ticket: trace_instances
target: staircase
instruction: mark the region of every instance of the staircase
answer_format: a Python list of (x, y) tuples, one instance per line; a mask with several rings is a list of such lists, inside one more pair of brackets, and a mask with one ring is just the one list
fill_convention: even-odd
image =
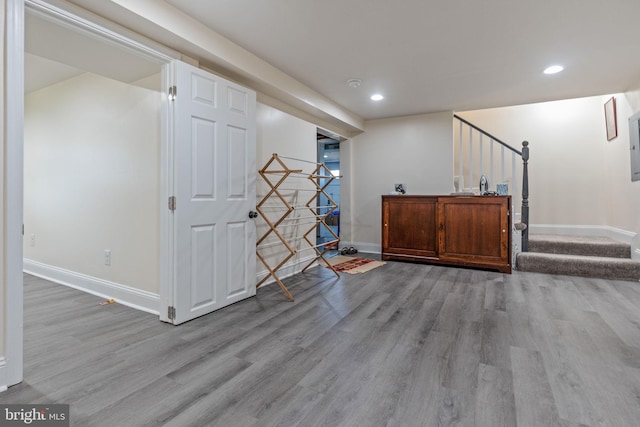
[(640, 281), (640, 261), (631, 259), (631, 246), (605, 237), (586, 237), (558, 235), (529, 235), (529, 252), (522, 252), (517, 255), (517, 269), (521, 271), (574, 276), (581, 276), (617, 280), (625, 280)]

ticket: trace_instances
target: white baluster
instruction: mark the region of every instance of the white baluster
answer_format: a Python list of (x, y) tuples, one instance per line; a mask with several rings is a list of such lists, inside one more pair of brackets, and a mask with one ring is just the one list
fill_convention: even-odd
[(473, 136), (473, 130), (470, 126), (469, 129), (469, 179), (470, 191), (473, 191), (473, 148), (472, 144)]
[(512, 186), (511, 191), (509, 194), (514, 195), (516, 176), (516, 153), (512, 152), (511, 160), (512, 170)]
[(495, 183), (494, 178), (494, 145), (495, 141), (491, 138), (490, 145), (490, 177), (491, 183)]
[(505, 182), (505, 147), (503, 146), (501, 146), (501, 182)]
[(479, 170), (479, 174), (481, 175), (485, 173), (485, 171), (483, 163), (483, 135), (484, 134), (480, 133), (480, 145), (479, 143), (480, 148), (479, 163), (480, 165)]
[(459, 125), (459, 142), (458, 165), (458, 191), (465, 191), (462, 184), (463, 178), (463, 124), (460, 120)]

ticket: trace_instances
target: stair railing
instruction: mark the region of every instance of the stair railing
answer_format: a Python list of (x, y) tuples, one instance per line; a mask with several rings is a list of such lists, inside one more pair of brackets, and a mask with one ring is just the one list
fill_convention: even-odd
[[(528, 174), (529, 144), (526, 140), (522, 142), (522, 151), (517, 149), (454, 113), (454, 119), (458, 121), (457, 146), (455, 150), (455, 161), (457, 165), (457, 174), (454, 180), (456, 192), (470, 192), (477, 193), (479, 189), (479, 184), (482, 174), (488, 179), (490, 190), (496, 190), (496, 184), (507, 184), (508, 194), (512, 195), (512, 211), (514, 228), (521, 233), (521, 248), (514, 247), (514, 260), (516, 252), (528, 250), (529, 202)], [(515, 202), (519, 195), (522, 201), (519, 213), (516, 207)], [(520, 188), (517, 172), (520, 168), (522, 172), (522, 179)]]

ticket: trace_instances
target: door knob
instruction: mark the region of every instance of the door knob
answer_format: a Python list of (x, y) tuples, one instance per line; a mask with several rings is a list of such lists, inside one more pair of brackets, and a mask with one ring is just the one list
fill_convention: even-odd
[(250, 211), (248, 216), (249, 216), (250, 219), (254, 219), (258, 217), (258, 213), (255, 211)]

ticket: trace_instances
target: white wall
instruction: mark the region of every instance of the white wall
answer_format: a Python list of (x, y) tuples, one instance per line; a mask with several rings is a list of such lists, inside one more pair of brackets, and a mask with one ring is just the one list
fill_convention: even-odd
[[(316, 125), (300, 119), (265, 104), (257, 103), (257, 168), (262, 169), (275, 152), (279, 156), (303, 160), (280, 159), (289, 169), (300, 169), (306, 173), (312, 172), (317, 161)], [(290, 178), (280, 188), (282, 194), (291, 205), (305, 204), (314, 193), (306, 190), (315, 189), (307, 177), (294, 176)], [(279, 231), (288, 239), (296, 250), (310, 247), (298, 239), (312, 226), (310, 218), (296, 221), (300, 226), (279, 227)], [(307, 260), (315, 255), (311, 249), (305, 249), (297, 253), (278, 274), (281, 279), (305, 267)], [(273, 269), (289, 252), (285, 250), (283, 245), (278, 244), (265, 248), (258, 248), (261, 253)], [(264, 212), (268, 214), (272, 223), (283, 213), (283, 209), (267, 207), (278, 205), (278, 201), (274, 198), (265, 204)], [(258, 174), (257, 203), (270, 189)], [(258, 239), (270, 228), (259, 218), (257, 222), (257, 235)], [(263, 263), (258, 259), (257, 270), (260, 279), (268, 273)], [(308, 217), (309, 213), (303, 208), (292, 213), (289, 218), (298, 217)], [(279, 164), (273, 163), (268, 170), (278, 170), (283, 169)], [(264, 243), (268, 244), (277, 241), (272, 233)], [(275, 184), (282, 175), (268, 175)], [(314, 232), (311, 239), (315, 239)]]
[[(27, 259), (157, 294), (159, 290), (159, 215), (160, 97), (159, 92), (121, 83), (87, 73), (25, 96), (25, 224), (24, 255)], [(112, 250), (111, 266), (105, 266), (104, 249)], [(31, 246), (31, 235), (35, 235), (35, 246)]]
[(618, 125), (618, 137), (605, 145), (605, 183), (604, 194), (608, 196), (607, 209), (607, 220), (609, 225), (640, 234), (640, 182), (631, 182), (629, 132), (628, 118), (640, 110), (640, 89), (616, 96)]
[(609, 227), (613, 227), (636, 233), (640, 232), (640, 183), (631, 183), (630, 176), (628, 117), (640, 108), (640, 90), (624, 94), (616, 94), (618, 125), (618, 137), (607, 142), (604, 115), (604, 104), (611, 95), (459, 113), (463, 117), (507, 142), (528, 140), (530, 144), (529, 179), (530, 195), (530, 220), (532, 224)]
[(639, 87), (634, 90), (631, 90), (625, 93), (624, 95), (628, 103), (632, 110), (632, 111), (636, 112), (640, 110), (640, 82), (638, 85)]
[(346, 207), (343, 201), (341, 212), (343, 223), (341, 231), (350, 242), (364, 250), (379, 251), (381, 240), (381, 195), (394, 191), (394, 184), (401, 183), (406, 184), (408, 194), (449, 194), (453, 189), (453, 144), (452, 111), (406, 117), (369, 121), (365, 122), (365, 132), (353, 138), (351, 142), (343, 146), (350, 151), (345, 155), (341, 147), (341, 172), (345, 177), (342, 184), (342, 200), (350, 199)]
[(317, 148), (316, 137), (317, 127), (313, 124), (295, 117), (263, 103), (257, 103), (257, 164), (261, 167), (267, 162), (273, 153), (285, 156), (297, 158), (312, 162), (317, 162)]

